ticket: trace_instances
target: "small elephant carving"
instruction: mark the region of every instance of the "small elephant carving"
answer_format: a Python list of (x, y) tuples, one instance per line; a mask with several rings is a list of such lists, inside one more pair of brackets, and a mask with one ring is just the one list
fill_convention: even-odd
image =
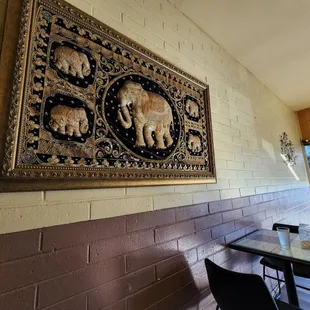
[(192, 117), (197, 118), (199, 117), (199, 108), (197, 103), (192, 100), (188, 99), (187, 99), (185, 108), (186, 108), (187, 113)]
[(189, 134), (188, 139), (188, 145), (189, 149), (193, 152), (200, 152), (202, 148), (201, 147), (201, 141), (199, 136), (191, 134)]
[[(146, 146), (151, 149), (155, 144), (157, 149), (165, 149), (173, 144), (173, 140), (170, 134), (170, 126), (173, 125), (173, 119), (172, 110), (168, 102), (161, 96), (152, 92), (144, 90), (141, 84), (130, 81), (126, 81), (118, 93), (118, 99), (120, 103), (121, 110), (118, 113), (118, 119), (123, 127), (127, 129), (132, 126), (132, 119), (134, 123), (136, 132), (136, 138), (135, 145), (143, 147)], [(132, 107), (132, 117), (130, 114), (128, 107), (130, 104)], [(152, 136), (153, 132), (155, 135), (156, 145)]]
[(65, 46), (59, 46), (55, 48), (54, 57), (55, 66), (66, 74), (69, 74), (75, 77), (79, 77), (80, 79), (84, 79), (84, 77), (89, 75), (91, 72), (90, 68), (90, 64), (87, 56), (83, 53), (77, 51), (72, 48)]
[(57, 105), (51, 109), (51, 119), (49, 123), (50, 127), (52, 130), (61, 134), (70, 136), (81, 137), (81, 134), (85, 134), (88, 130), (89, 126), (87, 116), (85, 110), (82, 108), (72, 108), (62, 105)]

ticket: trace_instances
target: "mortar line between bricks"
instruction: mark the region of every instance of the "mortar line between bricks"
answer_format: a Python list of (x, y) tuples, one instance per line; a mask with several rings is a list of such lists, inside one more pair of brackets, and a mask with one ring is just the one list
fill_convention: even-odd
[(90, 244), (88, 244), (87, 247), (87, 265), (91, 264), (90, 263)]
[(38, 305), (38, 286), (35, 287), (34, 298), (34, 309), (37, 309)]
[(39, 238), (38, 236), (39, 240), (38, 247), (38, 251), (39, 253), (43, 253), (42, 246), (43, 248), (43, 233), (42, 229), (39, 233)]
[(92, 204), (93, 203), (89, 202), (88, 207), (88, 220), (91, 220), (91, 214)]

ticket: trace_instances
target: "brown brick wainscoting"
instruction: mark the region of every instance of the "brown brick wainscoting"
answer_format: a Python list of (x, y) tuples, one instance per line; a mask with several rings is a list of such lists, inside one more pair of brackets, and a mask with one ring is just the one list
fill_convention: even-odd
[(98, 309), (111, 310), (132, 310), (215, 309), (209, 289), (203, 258), (209, 257), (219, 264), (238, 271), (261, 273), (258, 257), (243, 254), (227, 249), (224, 245), (259, 227), (270, 228), (272, 223), (286, 219), (299, 221), (300, 217), (305, 218), (310, 211), (309, 188), (303, 188), (236, 199), (219, 201), (179, 208), (162, 210), (100, 220), (89, 221), (4, 235), (0, 235), (0, 310), (28, 310), (33, 309), (64, 310), (94, 310)]

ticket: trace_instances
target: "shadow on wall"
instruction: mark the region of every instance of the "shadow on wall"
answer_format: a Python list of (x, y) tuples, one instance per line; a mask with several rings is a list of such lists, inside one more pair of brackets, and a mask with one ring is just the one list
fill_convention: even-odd
[[(153, 276), (153, 283), (128, 299), (128, 310), (142, 310), (146, 309), (151, 310), (195, 309), (190, 306), (195, 306), (196, 299), (190, 302), (190, 300), (202, 293), (196, 283), (195, 275), (206, 273), (203, 264), (190, 266), (191, 261), (193, 261), (194, 250), (192, 251), (176, 255), (175, 250), (154, 251), (145, 251), (141, 256), (141, 252), (133, 256), (127, 258), (127, 272), (134, 272), (144, 266), (150, 266), (144, 268), (149, 271), (149, 276)], [(135, 290), (135, 285), (141, 287), (141, 282), (144, 280), (140, 278), (136, 283), (126, 283), (131, 290)], [(161, 260), (162, 257), (169, 257), (165, 260)], [(149, 265), (159, 262), (154, 266)], [(204, 280), (208, 281), (206, 275)]]

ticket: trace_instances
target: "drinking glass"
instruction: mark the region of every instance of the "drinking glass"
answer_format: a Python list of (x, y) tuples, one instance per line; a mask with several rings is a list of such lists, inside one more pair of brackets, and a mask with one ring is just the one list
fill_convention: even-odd
[(301, 243), (301, 247), (304, 249), (310, 249), (310, 226), (307, 224), (302, 224), (302, 222), (299, 226), (299, 234)]
[(281, 247), (285, 248), (289, 248), (290, 246), (290, 233), (289, 228), (283, 227), (277, 227), (277, 231)]

